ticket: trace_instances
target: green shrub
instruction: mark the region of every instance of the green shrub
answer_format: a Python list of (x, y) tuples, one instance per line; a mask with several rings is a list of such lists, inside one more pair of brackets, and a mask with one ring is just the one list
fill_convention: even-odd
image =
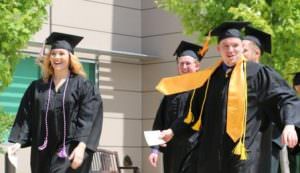
[(8, 136), (11, 128), (14, 121), (15, 117), (13, 114), (4, 112), (1, 108), (0, 110), (0, 143), (4, 143), (3, 142), (7, 141)]

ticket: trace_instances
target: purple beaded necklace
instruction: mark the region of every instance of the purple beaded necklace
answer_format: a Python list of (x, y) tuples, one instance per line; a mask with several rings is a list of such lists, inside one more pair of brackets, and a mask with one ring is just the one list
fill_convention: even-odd
[[(63, 146), (59, 149), (57, 154), (60, 158), (64, 158), (68, 157), (68, 155), (66, 151), (66, 147), (65, 143), (66, 139), (66, 123), (65, 106), (65, 100), (66, 90), (68, 86), (69, 78), (69, 74), (64, 88), (63, 97), (63, 117), (64, 129)], [(51, 89), (53, 81), (53, 78), (51, 78), (50, 85), (48, 90), (48, 94), (47, 105), (45, 116), (45, 124), (46, 130), (45, 128), (46, 134), (43, 145), (42, 145), (37, 148), (41, 151), (43, 150), (47, 147), (48, 139), (48, 119), (47, 121), (49, 107), (51, 94)]]

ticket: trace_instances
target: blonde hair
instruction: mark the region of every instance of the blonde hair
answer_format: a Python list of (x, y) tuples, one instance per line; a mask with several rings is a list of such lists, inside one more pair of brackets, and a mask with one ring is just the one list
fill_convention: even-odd
[[(85, 78), (86, 78), (86, 74), (81, 63), (80, 62), (78, 57), (74, 55), (70, 52), (69, 53), (69, 68), (70, 72), (81, 76)], [(41, 65), (42, 73), (42, 77), (45, 83), (46, 82), (47, 82), (52, 75), (54, 74), (54, 70), (51, 64), (50, 59), (51, 58), (50, 56), (51, 50), (43, 59), (43, 61)]]

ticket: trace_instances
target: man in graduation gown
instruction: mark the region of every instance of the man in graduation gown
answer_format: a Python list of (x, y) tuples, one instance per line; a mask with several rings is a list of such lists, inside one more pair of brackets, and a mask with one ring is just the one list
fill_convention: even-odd
[[(158, 153), (160, 150), (163, 154), (163, 159), (164, 173), (177, 173), (179, 169), (181, 163), (184, 157), (189, 150), (190, 146), (188, 139), (195, 132), (191, 129), (187, 129), (182, 131), (182, 133), (174, 138), (166, 147), (157, 147), (159, 146), (152, 147), (152, 150), (149, 156), (149, 160), (152, 166), (156, 167), (158, 159)], [(163, 130), (169, 128), (174, 121), (183, 115), (184, 107), (185, 107), (189, 92), (185, 92), (183, 93), (176, 94), (163, 97), (155, 118), (153, 126), (153, 130)], [(179, 75), (195, 72), (199, 70), (201, 60), (204, 55), (204, 51), (201, 55), (202, 46), (191, 43), (182, 40), (174, 54), (176, 57), (177, 64), (177, 68)]]
[[(50, 53), (44, 57), (43, 78), (33, 81), (29, 86), (23, 96), (9, 138), (9, 142), (16, 143), (8, 150), (14, 153), (20, 147), (26, 147), (31, 146), (31, 173), (89, 173), (94, 151), (95, 152), (99, 142), (102, 126), (103, 110), (101, 97), (97, 89), (94, 84), (85, 78), (78, 58), (73, 55), (75, 47), (83, 37), (60, 33), (53, 32), (47, 39), (46, 43), (51, 45)], [(60, 74), (65, 74), (65, 81), (59, 89), (55, 85), (55, 77), (61, 77)], [(50, 70), (44, 70), (48, 68), (53, 70), (49, 73)], [(53, 53), (58, 52), (59, 56)]]
[[(193, 90), (191, 97), (191, 103), (186, 111), (186, 117), (177, 121), (169, 129), (162, 131), (162, 137), (166, 142), (171, 140), (173, 136), (179, 135), (182, 128), (189, 126), (199, 131), (199, 140), (197, 148), (193, 153), (192, 168), (187, 172), (192, 173), (201, 173), (205, 172), (216, 173), (245, 173), (252, 172), (252, 165), (258, 161), (259, 153), (259, 149), (261, 144), (259, 132), (266, 115), (262, 113), (264, 109), (273, 109), (277, 106), (281, 113), (275, 118), (279, 120), (278, 125), (284, 127), (282, 134), (282, 142), (290, 147), (294, 147), (298, 141), (297, 135), (295, 129), (295, 125), (299, 126), (300, 119), (297, 115), (297, 110), (299, 113), (299, 101), (294, 92), (276, 72), (267, 66), (248, 61), (242, 56), (243, 50), (240, 29), (249, 24), (245, 22), (225, 22), (211, 32), (212, 35), (218, 36), (218, 42), (217, 49), (221, 56), (221, 60), (211, 67), (202, 71), (180, 77), (164, 78), (156, 88), (165, 94), (172, 94), (189, 90)], [(180, 81), (187, 83), (183, 86), (174, 86), (170, 84)]]
[[(297, 148), (289, 149), (289, 154), (288, 156), (290, 168), (290, 173), (300, 173), (300, 144)], [(300, 93), (300, 73), (298, 72), (294, 74), (293, 80), (292, 82), (293, 88), (296, 92), (299, 97)], [(300, 134), (300, 130), (298, 128), (298, 135)]]
[(295, 73), (295, 75), (293, 79), (293, 87), (297, 93), (298, 94), (300, 94), (300, 72), (296, 72), (298, 73)]
[[(280, 151), (282, 150), (282, 154), (280, 155), (285, 155), (287, 160), (287, 149), (283, 150), (281, 149), (286, 146), (281, 144), (280, 137), (282, 129), (280, 129), (274, 125), (271, 121), (273, 121), (273, 117), (275, 117), (279, 115), (278, 109), (275, 106), (274, 110), (268, 109), (264, 110), (266, 120), (261, 121), (264, 123), (260, 129), (259, 136), (261, 136), (261, 144), (259, 160), (257, 163), (259, 165), (253, 165), (253, 171), (256, 172), (274, 173), (278, 173), (279, 167), (279, 161)], [(271, 35), (267, 33), (257, 29), (251, 26), (245, 26), (245, 35), (243, 38), (244, 55), (247, 60), (255, 62), (260, 64), (260, 59), (264, 52), (271, 53)], [(280, 166), (283, 168), (289, 168), (289, 164)]]
[[(287, 150), (284, 145), (280, 142), (281, 129), (277, 127), (272, 123), (270, 125), (270, 121), (264, 121), (265, 123), (261, 129), (264, 133), (263, 132), (261, 143), (262, 141), (261, 148), (261, 156), (259, 157), (260, 161), (258, 163), (256, 172), (265, 172), (278, 173), (279, 168), (284, 172), (287, 168), (292, 173), (296, 172), (297, 168), (295, 155), (299, 148)], [(271, 53), (271, 35), (250, 26), (245, 26), (245, 36), (243, 37), (244, 55), (248, 60), (253, 61), (259, 63), (261, 55), (265, 52)], [(273, 120), (274, 115), (279, 114), (278, 109), (273, 110), (266, 110), (267, 117), (269, 120)], [(295, 85), (297, 76), (296, 74), (293, 80), (293, 86), (295, 90)], [(271, 161), (269, 162), (270, 159), (266, 158), (271, 156)], [(281, 160), (281, 162), (278, 161)]]

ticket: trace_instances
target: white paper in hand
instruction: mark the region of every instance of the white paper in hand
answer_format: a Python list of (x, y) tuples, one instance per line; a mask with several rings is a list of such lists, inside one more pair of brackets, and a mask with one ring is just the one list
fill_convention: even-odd
[(8, 158), (11, 164), (12, 165), (17, 169), (18, 160), (17, 155), (18, 154), (14, 153), (9, 149), (8, 150)]
[(167, 143), (162, 139), (160, 137), (160, 133), (162, 133), (158, 130), (154, 130), (156, 131), (144, 131), (144, 133), (145, 139), (149, 147), (150, 146), (154, 146), (163, 144)]

